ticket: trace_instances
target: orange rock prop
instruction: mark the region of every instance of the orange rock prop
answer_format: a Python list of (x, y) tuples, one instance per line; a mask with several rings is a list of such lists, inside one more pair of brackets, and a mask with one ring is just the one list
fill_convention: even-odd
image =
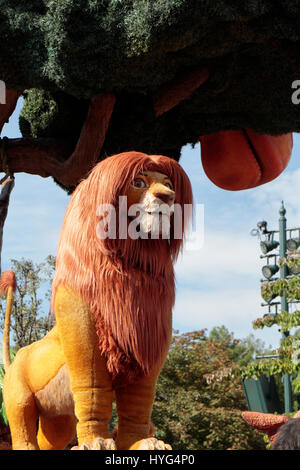
[[(284, 442), (284, 437), (286, 436), (281, 436), (281, 432), (284, 428), (282, 427), (288, 423), (293, 425), (295, 422), (298, 428), (298, 422), (300, 418), (300, 410), (295, 414), (293, 418), (290, 418), (284, 415), (278, 415), (267, 413), (246, 411), (242, 413), (243, 419), (251, 426), (255, 429), (259, 430), (267, 435), (272, 445), (272, 448), (278, 450), (282, 449), (283, 447), (290, 450), (295, 449), (295, 442), (297, 441), (297, 437), (291, 439), (290, 436), (287, 436), (286, 441), (289, 439), (289, 442)], [(283, 443), (279, 443), (279, 439), (283, 440)], [(276, 449), (276, 444), (278, 444), (278, 449)]]
[(204, 170), (208, 178), (220, 188), (234, 191), (252, 188), (266, 183), (274, 179), (281, 174), (289, 162), (293, 146), (293, 138), (292, 134), (287, 134), (275, 137), (266, 135), (260, 135), (249, 129), (235, 130), (223, 131), (216, 134), (204, 136), (200, 137), (202, 162)]

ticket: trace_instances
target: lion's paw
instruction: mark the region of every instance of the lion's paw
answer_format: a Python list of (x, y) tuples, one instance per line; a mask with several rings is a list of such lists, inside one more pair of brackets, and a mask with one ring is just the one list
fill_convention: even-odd
[(105, 439), (100, 437), (98, 437), (94, 439), (92, 443), (86, 442), (83, 443), (79, 446), (75, 446), (70, 450), (116, 450), (116, 446), (114, 440), (110, 438), (109, 439)]
[(141, 440), (136, 450), (172, 450), (172, 447), (168, 444), (165, 443), (161, 440), (152, 437), (145, 439)]

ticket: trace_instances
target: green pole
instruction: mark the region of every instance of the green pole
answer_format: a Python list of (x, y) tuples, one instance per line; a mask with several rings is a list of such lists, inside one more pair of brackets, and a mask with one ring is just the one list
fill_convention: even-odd
[[(279, 252), (281, 258), (286, 257), (286, 219), (285, 214), (287, 213), (282, 200), (282, 203), (279, 212), (280, 217), (279, 220), (279, 239), (280, 243)], [(283, 374), (284, 399), (284, 403), (285, 413), (289, 413), (293, 411), (293, 403), (292, 394), (291, 379), (290, 374)], [(284, 290), (281, 299), (281, 311), (288, 311), (288, 303), (286, 297), (285, 291)], [(285, 279), (288, 273), (287, 266), (283, 265), (280, 269), (280, 278)], [(283, 331), (283, 339), (289, 336), (289, 331)]]

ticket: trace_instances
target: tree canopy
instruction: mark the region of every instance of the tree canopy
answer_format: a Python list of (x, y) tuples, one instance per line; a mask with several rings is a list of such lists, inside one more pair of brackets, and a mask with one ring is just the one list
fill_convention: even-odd
[[(288, 1), (252, 0), (247, 3), (228, 0), (68, 0), (61, 2), (51, 0), (2, 0), (0, 14), (0, 77), (10, 89), (25, 93), (25, 105), (20, 118), (20, 126), (24, 137), (60, 138), (64, 135), (66, 149), (60, 149), (59, 157), (63, 162), (74, 146), (86, 117), (91, 98), (111, 91), (117, 98), (103, 144), (98, 151), (97, 159), (122, 151), (133, 150), (164, 154), (178, 159), (183, 145), (197, 143), (200, 136), (215, 133), (221, 130), (249, 128), (260, 133), (275, 135), (300, 130), (300, 114), (297, 106), (292, 103), (292, 81), (300, 79), (299, 45), (300, 37), (300, 0)], [(176, 99), (179, 95), (177, 106), (166, 107), (165, 101)], [(46, 154), (47, 142), (39, 145)], [(181, 99), (186, 87), (188, 99)], [(11, 142), (16, 156), (16, 142)], [(56, 178), (64, 184), (69, 183)]]

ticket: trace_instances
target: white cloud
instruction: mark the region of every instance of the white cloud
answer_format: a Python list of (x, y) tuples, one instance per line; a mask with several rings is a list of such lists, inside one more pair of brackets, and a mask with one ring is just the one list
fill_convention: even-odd
[(277, 220), (279, 217), (279, 210), (282, 199), (287, 210), (286, 216), (291, 227), (295, 225), (300, 226), (300, 168), (286, 172), (276, 180), (259, 188), (254, 192), (252, 193), (252, 197), (254, 204), (259, 205), (263, 208), (264, 212), (270, 221), (277, 224)]
[(182, 332), (186, 331), (199, 330), (205, 328), (209, 330), (216, 326), (225, 325), (229, 330), (233, 332), (236, 338), (242, 339), (253, 333), (255, 337), (263, 340), (267, 345), (271, 344), (274, 348), (279, 346), (281, 336), (276, 327), (266, 328), (263, 330), (253, 330), (252, 323), (256, 318), (262, 316), (261, 300), (257, 289), (244, 287), (239, 289), (232, 288), (228, 289), (219, 288), (214, 292), (187, 289), (182, 289), (177, 292), (177, 296), (173, 314), (173, 326)]
[(259, 257), (260, 253), (257, 239), (255, 239), (248, 234), (227, 231), (229, 232), (209, 232), (205, 233), (203, 247), (197, 251), (185, 251), (176, 264), (175, 269), (178, 282), (193, 283), (198, 282), (206, 285), (216, 285), (226, 281), (226, 276), (235, 276), (237, 281), (240, 276), (247, 276), (254, 277), (259, 275), (260, 265)]
[(252, 289), (218, 289), (218, 295), (209, 291), (195, 290), (186, 288), (181, 290), (178, 294), (174, 311), (174, 320), (181, 325), (183, 321), (186, 328), (193, 328), (196, 324), (198, 329), (205, 328), (211, 328), (214, 326), (222, 324), (229, 325), (227, 324), (235, 325), (235, 330), (240, 329), (239, 320), (243, 317), (243, 325), (247, 322), (251, 325), (251, 321), (256, 318), (260, 303), (256, 290)]

